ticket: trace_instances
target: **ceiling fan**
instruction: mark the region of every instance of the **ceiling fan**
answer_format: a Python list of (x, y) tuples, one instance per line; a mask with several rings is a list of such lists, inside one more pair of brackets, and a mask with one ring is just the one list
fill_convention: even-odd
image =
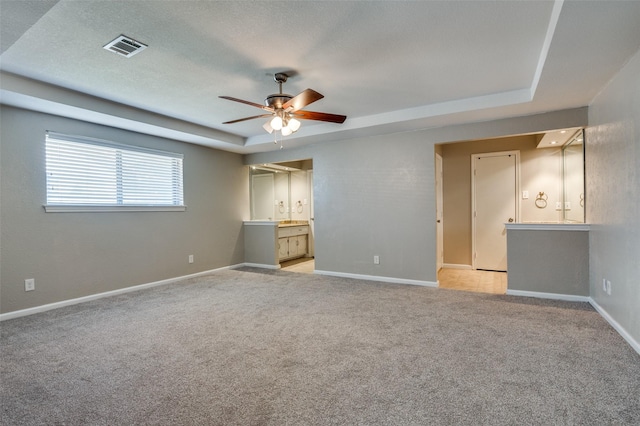
[(218, 96), (221, 98), (257, 107), (269, 113), (248, 117), (225, 122), (222, 124), (231, 124), (253, 119), (271, 117), (263, 126), (267, 132), (280, 131), (283, 137), (295, 132), (299, 129), (300, 125), (299, 119), (322, 121), (336, 123), (343, 123), (347, 117), (343, 115), (332, 114), (320, 112), (306, 111), (301, 109), (325, 96), (311, 89), (307, 89), (295, 96), (282, 93), (282, 84), (286, 82), (289, 76), (285, 73), (277, 73), (273, 76), (275, 81), (279, 86), (279, 93), (270, 95), (264, 100), (264, 105), (228, 96)]

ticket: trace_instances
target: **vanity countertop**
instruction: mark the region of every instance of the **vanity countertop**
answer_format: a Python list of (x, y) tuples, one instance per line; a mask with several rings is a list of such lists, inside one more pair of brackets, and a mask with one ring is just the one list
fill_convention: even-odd
[(590, 225), (582, 223), (575, 223), (531, 222), (525, 223), (505, 223), (506, 230), (524, 230), (547, 231), (590, 231)]
[(308, 221), (300, 220), (294, 220), (290, 221), (286, 220), (288, 221), (281, 221), (278, 225), (279, 228), (288, 227), (301, 226), (305, 226), (309, 225)]

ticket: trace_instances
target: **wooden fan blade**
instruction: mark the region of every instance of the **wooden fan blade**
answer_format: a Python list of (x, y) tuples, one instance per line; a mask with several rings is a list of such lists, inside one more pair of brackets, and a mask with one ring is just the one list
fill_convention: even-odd
[(267, 111), (272, 112), (274, 111), (273, 108), (269, 107), (249, 101), (244, 100), (228, 96), (219, 96), (219, 98), (241, 103), (256, 107)]
[(244, 121), (258, 118), (271, 117), (272, 117), (273, 114), (261, 114), (263, 115), (252, 116), (225, 122), (221, 124), (231, 124)]
[(307, 89), (302, 92), (291, 99), (282, 105), (282, 108), (286, 111), (290, 112), (294, 112), (324, 97), (323, 95), (311, 89)]
[(300, 110), (293, 113), (293, 116), (304, 119), (321, 121), (337, 123), (343, 123), (347, 117), (343, 115), (332, 114), (320, 112), (316, 112), (303, 110)]

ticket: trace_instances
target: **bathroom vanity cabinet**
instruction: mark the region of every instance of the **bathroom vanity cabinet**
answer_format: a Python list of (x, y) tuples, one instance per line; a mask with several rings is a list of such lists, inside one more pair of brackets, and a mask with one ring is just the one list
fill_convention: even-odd
[(303, 226), (295, 225), (291, 226), (283, 225), (278, 226), (278, 257), (279, 261), (288, 260), (306, 256), (308, 253), (308, 242), (309, 226), (304, 224)]

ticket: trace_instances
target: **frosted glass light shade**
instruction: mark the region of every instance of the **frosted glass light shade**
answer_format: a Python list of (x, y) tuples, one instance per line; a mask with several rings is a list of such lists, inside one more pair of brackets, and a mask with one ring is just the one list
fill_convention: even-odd
[(292, 132), (296, 132), (300, 127), (301, 123), (297, 120), (295, 118), (291, 118), (288, 123), (288, 128), (290, 128)]
[(271, 126), (270, 123), (270, 121), (267, 121), (263, 126), (263, 127), (267, 132), (271, 134), (274, 130)]
[(288, 127), (283, 127), (281, 130), (282, 137), (283, 136), (287, 136), (291, 134), (292, 132), (292, 130)]
[(274, 130), (278, 130), (282, 129), (282, 123), (283, 125), (282, 118), (278, 116), (276, 116), (271, 120), (270, 124), (273, 129)]

